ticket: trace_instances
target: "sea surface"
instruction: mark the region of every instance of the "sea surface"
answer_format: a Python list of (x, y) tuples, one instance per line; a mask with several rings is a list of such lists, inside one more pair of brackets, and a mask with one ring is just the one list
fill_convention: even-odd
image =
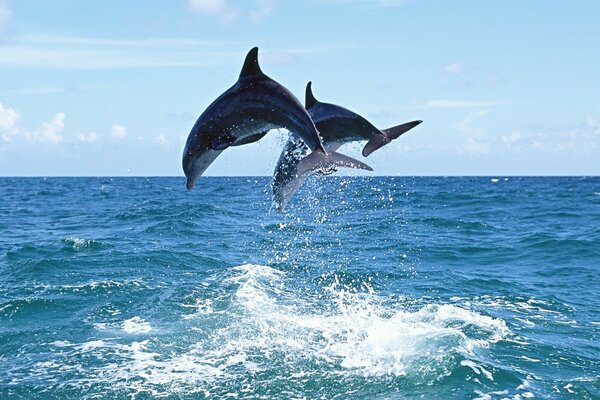
[(154, 398), (363, 399), (600, 399), (600, 178), (440, 177), (329, 177), (310, 181), (294, 198), (285, 214), (278, 214), (272, 206), (268, 178), (202, 178), (194, 191), (186, 192), (183, 178), (0, 178), (0, 399), (150, 399)]

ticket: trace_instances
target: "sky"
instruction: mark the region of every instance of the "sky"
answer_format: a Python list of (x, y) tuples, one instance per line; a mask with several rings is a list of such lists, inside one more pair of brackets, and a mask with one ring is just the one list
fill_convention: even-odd
[[(600, 175), (600, 2), (593, 0), (455, 0), (128, 0), (0, 0), (0, 176), (182, 176), (181, 161), (184, 143), (196, 119), (212, 101), (236, 81), (247, 50), (258, 45), (262, 70), (303, 100), (306, 83), (312, 80), (315, 97), (356, 111), (381, 129), (419, 118), (425, 122), (364, 160), (357, 143), (341, 147), (340, 151), (371, 164), (375, 175)], [(206, 175), (271, 175), (288, 133), (274, 130), (258, 143), (226, 150), (206, 171)]]

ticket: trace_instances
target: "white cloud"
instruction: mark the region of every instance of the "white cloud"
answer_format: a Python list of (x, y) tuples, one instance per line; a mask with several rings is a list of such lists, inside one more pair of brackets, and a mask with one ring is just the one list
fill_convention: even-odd
[(449, 64), (444, 67), (444, 73), (450, 75), (457, 75), (463, 72), (463, 65), (460, 63), (451, 63), (453, 64)]
[(491, 148), (490, 144), (485, 142), (476, 140), (471, 138), (470, 137), (462, 147), (459, 152), (463, 154), (482, 155), (490, 154)]
[(486, 132), (485, 128), (474, 126), (474, 122), (489, 112), (486, 110), (481, 110), (479, 111), (469, 112), (469, 114), (464, 118), (454, 123), (453, 126), (458, 131), (471, 135), (480, 135)]
[(0, 102), (0, 138), (6, 142), (10, 141), (10, 137), (18, 132), (17, 125), (20, 118), (19, 113), (15, 110), (11, 108), (5, 108)]
[(32, 87), (28, 88), (21, 88), (15, 89), (10, 92), (12, 95), (19, 96), (35, 96), (51, 94), (63, 93), (67, 90), (65, 88), (53, 87)]
[(600, 134), (600, 124), (596, 119), (591, 116), (587, 116), (586, 121), (587, 126), (593, 131), (598, 134)]
[(544, 148), (544, 144), (541, 142), (537, 140), (533, 140), (532, 139), (531, 146), (534, 150), (541, 150)]
[(239, 10), (235, 7), (229, 5), (226, 0), (188, 0), (188, 5), (191, 11), (217, 17), (222, 22), (228, 24), (233, 22), (239, 16)]
[(41, 44), (47, 47), (56, 45), (63, 46), (82, 46), (86, 48), (94, 47), (111, 48), (126, 48), (130, 51), (135, 48), (149, 48), (153, 50), (157, 50), (161, 48), (172, 48), (208, 46), (218, 46), (230, 44), (229, 42), (218, 40), (206, 40), (194, 38), (160, 38), (138, 39), (110, 39), (87, 37), (44, 35), (22, 35), (18, 37), (19, 42), (25, 44)]
[(168, 145), (169, 143), (164, 133), (160, 133), (155, 139), (156, 143), (157, 143), (160, 145)]
[(444, 109), (457, 108), (467, 108), (486, 107), (497, 106), (510, 105), (511, 103), (507, 101), (499, 100), (485, 100), (473, 101), (451, 100), (430, 100), (425, 103), (425, 108), (440, 108)]
[(468, 135), (465, 143), (459, 146), (458, 150), (459, 154), (476, 155), (483, 155), (495, 153), (501, 154), (522, 155), (532, 152), (537, 154), (564, 153), (588, 155), (600, 146), (598, 135), (598, 126), (595, 118), (586, 118), (584, 122), (580, 121), (576, 123), (562, 124), (555, 126), (542, 126), (525, 130), (515, 130), (502, 133), (495, 130), (488, 131), (486, 127), (481, 125), (480, 121), (488, 112), (484, 110), (469, 112), (467, 116), (453, 124), (453, 128), (462, 133)]
[(521, 140), (522, 138), (522, 136), (520, 132), (512, 132), (511, 134), (502, 136), (502, 142), (508, 144), (512, 144), (517, 142)]
[(97, 135), (95, 132), (91, 132), (87, 134), (78, 134), (77, 136), (78, 140), (82, 142), (86, 142), (91, 143), (96, 141), (97, 139)]
[(217, 65), (224, 65), (235, 61), (239, 63), (238, 54), (229, 50), (223, 50), (224, 41), (209, 41), (183, 38), (179, 39), (154, 39), (130, 40), (34, 35), (26, 35), (17, 37), (9, 43), (0, 46), (0, 68), (80, 69), (131, 68), (147, 67)]
[[(83, 70), (170, 67), (209, 66), (227, 66), (238, 69), (248, 48), (237, 43), (225, 41), (209, 41), (183, 38), (177, 39), (150, 39), (136, 40), (34, 35), (17, 36), (11, 43), (0, 45), (0, 69), (79, 69)], [(280, 51), (275, 50), (261, 51), (261, 59), (282, 63), (290, 62), (305, 54), (327, 51), (330, 47), (325, 44), (314, 47), (301, 47)], [(14, 89), (12, 94), (25, 95), (55, 93), (68, 90), (63, 88), (49, 88)]]
[(254, 23), (260, 23), (266, 19), (272, 12), (275, 8), (275, 0), (254, 0), (251, 7), (245, 6), (248, 2), (225, 0), (188, 0), (188, 7), (192, 12), (206, 15), (214, 17), (224, 24), (231, 24), (241, 16), (247, 17)]
[(257, 7), (249, 12), (250, 19), (255, 23), (259, 23), (263, 21), (271, 14), (275, 7), (275, 2), (272, 0), (259, 0), (255, 2)]
[(27, 132), (26, 137), (27, 135), (28, 140), (34, 142), (40, 142), (59, 143), (63, 141), (64, 139), (60, 132), (64, 131), (65, 123), (65, 113), (57, 113), (54, 117), (52, 121), (48, 122), (44, 122), (40, 127), (33, 132)]
[(400, 6), (417, 0), (334, 0), (331, 2), (338, 4), (344, 5), (345, 4), (352, 4), (360, 6), (371, 7), (387, 7)]
[(223, 11), (227, 6), (226, 0), (189, 0), (188, 4), (191, 10), (195, 12), (205, 13), (214, 15), (219, 13)]
[(126, 127), (119, 125), (114, 125), (111, 127), (111, 131), (110, 133), (111, 137), (115, 138), (116, 139), (120, 139), (124, 137), (126, 135), (127, 131)]
[(13, 15), (9, 6), (8, 1), (4, 0), (0, 0), (0, 38), (10, 33), (12, 29), (13, 19)]

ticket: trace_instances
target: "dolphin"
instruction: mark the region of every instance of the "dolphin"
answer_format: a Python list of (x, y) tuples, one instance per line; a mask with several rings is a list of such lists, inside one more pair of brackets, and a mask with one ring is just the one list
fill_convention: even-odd
[(326, 150), (315, 126), (308, 113), (299, 101), (289, 90), (263, 73), (258, 62), (258, 48), (254, 47), (248, 52), (237, 82), (220, 96), (199, 116), (188, 137), (183, 154), (182, 166), (187, 179), (186, 186), (188, 190), (192, 189), (199, 178), (221, 152), (231, 146), (238, 146), (258, 141), (272, 129), (284, 128), (290, 132), (292, 137), (299, 137), (313, 151), (297, 162), (294, 173), (301, 176), (315, 170), (341, 166), (372, 170), (368, 165), (344, 155)]
[[(363, 117), (343, 107), (334, 104), (319, 102), (314, 96), (312, 90), (312, 82), (308, 82), (305, 95), (305, 107), (322, 136), (323, 143), (328, 151), (335, 151), (345, 143), (368, 140), (362, 151), (362, 155), (366, 157), (372, 153), (421, 123), (421, 120), (412, 121), (386, 129), (380, 130)], [(308, 148), (301, 138), (289, 138), (280, 156), (273, 176), (272, 185), (276, 208), (281, 212), (289, 200), (304, 182), (310, 174), (297, 175), (296, 166), (308, 152)], [(325, 175), (335, 172), (337, 168), (334, 164), (326, 168), (316, 169), (310, 172)]]

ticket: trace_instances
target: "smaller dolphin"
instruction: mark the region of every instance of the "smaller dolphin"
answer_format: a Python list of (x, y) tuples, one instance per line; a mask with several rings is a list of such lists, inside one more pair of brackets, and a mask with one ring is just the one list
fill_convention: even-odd
[(314, 170), (342, 166), (372, 170), (368, 165), (341, 154), (326, 151), (322, 143), (318, 132), (308, 113), (295, 96), (283, 86), (263, 73), (258, 62), (258, 48), (254, 47), (248, 52), (238, 80), (234, 85), (215, 100), (200, 116), (189, 134), (184, 150), (182, 164), (187, 180), (186, 187), (191, 190), (199, 178), (220, 153), (230, 146), (238, 146), (258, 141), (272, 129), (284, 128), (291, 132), (291, 136), (301, 138), (312, 151), (309, 155), (300, 160), (296, 163), (294, 172), (301, 176)]
[[(343, 144), (356, 141), (368, 140), (362, 151), (363, 156), (367, 157), (376, 150), (384, 146), (416, 126), (423, 122), (419, 120), (406, 123), (383, 130), (379, 130), (363, 117), (341, 106), (317, 101), (312, 92), (312, 82), (308, 82), (305, 95), (305, 107), (322, 136), (323, 142), (327, 150), (336, 151)], [(283, 149), (274, 172), (272, 186), (276, 207), (281, 212), (289, 200), (310, 174), (301, 175), (296, 173), (296, 166), (309, 150), (299, 138), (290, 138)], [(334, 173), (337, 169), (334, 165), (329, 168), (322, 168), (311, 172), (323, 175)]]

